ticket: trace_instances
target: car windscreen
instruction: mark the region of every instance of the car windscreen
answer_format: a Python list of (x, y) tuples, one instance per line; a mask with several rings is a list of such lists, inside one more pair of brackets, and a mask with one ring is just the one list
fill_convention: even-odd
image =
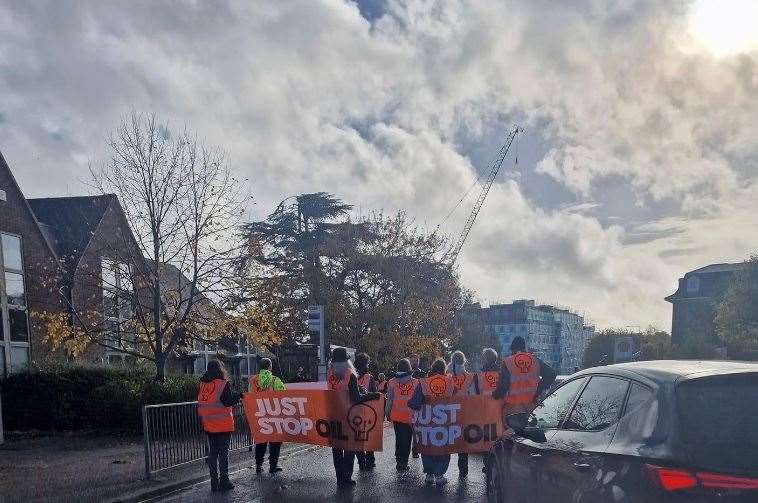
[(751, 472), (758, 472), (758, 373), (745, 373), (699, 378), (686, 381), (679, 385), (676, 392), (678, 413), (680, 447), (693, 465), (728, 471)]

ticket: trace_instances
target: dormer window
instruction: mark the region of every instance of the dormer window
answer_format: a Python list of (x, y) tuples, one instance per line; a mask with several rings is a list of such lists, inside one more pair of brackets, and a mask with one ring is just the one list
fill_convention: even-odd
[(699, 276), (692, 276), (687, 279), (686, 286), (687, 293), (688, 292), (698, 292), (699, 290), (700, 284), (700, 280)]

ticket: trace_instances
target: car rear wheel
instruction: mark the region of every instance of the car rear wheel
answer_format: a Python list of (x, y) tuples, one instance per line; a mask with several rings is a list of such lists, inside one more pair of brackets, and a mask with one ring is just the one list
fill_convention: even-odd
[(496, 455), (490, 454), (486, 460), (486, 465), (487, 499), (488, 503), (506, 503), (505, 491), (505, 486), (502, 472)]

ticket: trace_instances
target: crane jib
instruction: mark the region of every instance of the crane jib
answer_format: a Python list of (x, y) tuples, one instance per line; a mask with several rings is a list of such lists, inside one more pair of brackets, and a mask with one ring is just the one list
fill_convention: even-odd
[(451, 264), (455, 263), (458, 256), (473, 225), (493, 183), (515, 138), (523, 129), (518, 126), (514, 126), (513, 130), (510, 132), (493, 163), (487, 179), (480, 192), (472, 211), (467, 219), (460, 236), (451, 256)]

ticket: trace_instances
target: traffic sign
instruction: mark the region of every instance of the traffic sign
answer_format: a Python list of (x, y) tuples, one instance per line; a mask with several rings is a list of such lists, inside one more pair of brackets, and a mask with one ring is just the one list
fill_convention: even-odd
[(620, 336), (615, 338), (614, 343), (614, 363), (629, 361), (631, 360), (634, 352), (634, 341), (632, 336)]

